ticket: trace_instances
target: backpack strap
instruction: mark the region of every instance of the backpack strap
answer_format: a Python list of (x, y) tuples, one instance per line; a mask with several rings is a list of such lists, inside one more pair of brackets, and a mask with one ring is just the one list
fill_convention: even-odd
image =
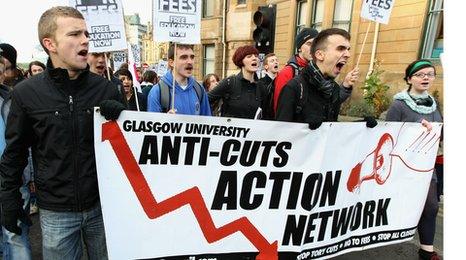
[(236, 84), (236, 75), (232, 75), (232, 76), (227, 77), (227, 82), (228, 90), (225, 94), (224, 100), (229, 100), (231, 97), (232, 93), (232, 89)]
[(293, 77), (299, 74), (302, 68), (298, 66), (299, 65), (294, 62), (289, 62), (288, 65), (289, 65), (294, 69), (293, 72), (294, 72)]
[(194, 81), (194, 86), (193, 86), (197, 95), (200, 105), (201, 105), (203, 101), (204, 95), (203, 95), (205, 90), (204, 89), (195, 79)]
[(223, 98), (222, 99), (222, 104), (220, 110), (221, 114), (224, 115), (227, 110), (228, 112), (229, 105), (229, 101), (231, 97), (233, 88), (236, 84), (236, 75), (231, 75), (225, 79), (227, 82), (227, 90), (225, 93)]
[(170, 90), (168, 85), (162, 80), (159, 81), (160, 98), (160, 102), (162, 110), (162, 112), (167, 112), (170, 104)]
[(304, 87), (300, 79), (299, 81), (299, 76), (296, 80), (298, 84), (297, 84), (299, 89), (298, 90), (298, 101), (296, 107), (295, 114), (299, 115), (300, 114), (302, 113), (304, 105)]
[[(168, 85), (162, 80), (159, 81), (160, 99), (160, 103), (162, 108), (162, 112), (166, 112), (169, 110), (170, 100), (170, 89)], [(195, 80), (194, 81), (194, 86), (193, 86), (201, 106), (204, 96), (204, 90), (202, 86)]]

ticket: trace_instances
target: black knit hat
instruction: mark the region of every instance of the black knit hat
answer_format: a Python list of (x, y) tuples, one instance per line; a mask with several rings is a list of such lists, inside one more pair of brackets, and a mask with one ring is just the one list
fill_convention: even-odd
[(2, 49), (2, 56), (8, 60), (12, 65), (12, 68), (16, 68), (17, 51), (16, 50), (14, 47), (7, 43), (1, 43), (0, 45), (0, 49)]
[(303, 28), (298, 34), (295, 39), (295, 43), (296, 49), (299, 49), (307, 40), (315, 38), (317, 36), (318, 32), (316, 29), (312, 28)]

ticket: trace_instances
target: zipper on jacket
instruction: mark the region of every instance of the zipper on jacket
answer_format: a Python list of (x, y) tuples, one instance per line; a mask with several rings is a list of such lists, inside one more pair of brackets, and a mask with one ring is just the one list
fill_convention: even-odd
[(73, 112), (74, 108), (73, 107), (74, 103), (73, 102), (73, 98), (70, 94), (69, 99), (69, 106), (70, 112)]
[(79, 158), (78, 153), (78, 146), (79, 142), (77, 140), (76, 126), (76, 122), (75, 117), (76, 117), (76, 113), (74, 113), (74, 105), (73, 96), (69, 94), (69, 108), (71, 116), (72, 123), (72, 127), (73, 149), (75, 150), (73, 153), (73, 165), (74, 171), (73, 175), (74, 179), (74, 188), (76, 192), (76, 197), (75, 195), (76, 203), (76, 210), (81, 212), (82, 208), (80, 201), (79, 188), (79, 169), (77, 159)]

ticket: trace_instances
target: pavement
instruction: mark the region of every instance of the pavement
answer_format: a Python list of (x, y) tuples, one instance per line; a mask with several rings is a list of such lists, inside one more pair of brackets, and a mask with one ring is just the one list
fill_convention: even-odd
[[(354, 252), (349, 253), (332, 258), (336, 260), (380, 260), (418, 260), (417, 251), (419, 247), (419, 241), (416, 233), (415, 239), (398, 244), (375, 248), (362, 251)], [(30, 237), (33, 255), (33, 260), (38, 260), (42, 259), (41, 238), (39, 219), (38, 214), (32, 216), (33, 225), (30, 232)], [(440, 203), (440, 207), (437, 219), (437, 225), (434, 246), (436, 252), (443, 258), (443, 198)], [(83, 259), (87, 259), (84, 256)]]

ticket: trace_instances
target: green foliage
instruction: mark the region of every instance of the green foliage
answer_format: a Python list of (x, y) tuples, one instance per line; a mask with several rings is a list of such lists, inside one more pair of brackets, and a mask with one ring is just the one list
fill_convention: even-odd
[(356, 117), (363, 117), (369, 115), (374, 115), (374, 108), (364, 101), (360, 100), (360, 101), (351, 102), (351, 103), (346, 110), (346, 114), (347, 116)]
[(372, 111), (371, 115), (377, 118), (379, 117), (381, 113), (388, 109), (390, 104), (390, 100), (387, 95), (387, 93), (389, 86), (383, 82), (380, 78), (381, 74), (385, 71), (379, 69), (380, 63), (376, 61), (374, 69), (367, 79), (365, 80), (365, 84), (362, 88), (364, 92), (363, 97), (366, 104), (372, 108), (367, 111)]
[(432, 93), (432, 97), (434, 98), (437, 103), (437, 106), (441, 113), (443, 114), (443, 105), (440, 101), (440, 91), (438, 90), (434, 90)]

